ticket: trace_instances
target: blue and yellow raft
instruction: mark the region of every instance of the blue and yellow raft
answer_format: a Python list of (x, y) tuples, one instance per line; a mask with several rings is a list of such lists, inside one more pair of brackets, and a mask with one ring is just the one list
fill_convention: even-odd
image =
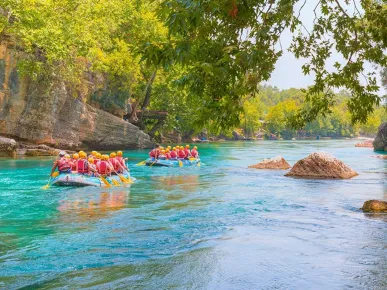
[[(82, 175), (77, 173), (62, 173), (57, 176), (51, 180), (51, 185), (64, 186), (105, 186), (105, 185), (102, 180), (98, 177), (94, 177), (86, 175)], [(113, 180), (120, 182), (120, 177), (116, 175), (113, 175), (109, 177), (105, 177), (105, 178), (109, 183), (113, 185)], [(121, 174), (121, 175), (129, 179), (129, 178), (133, 180), (134, 179), (130, 177), (130, 174), (126, 172), (127, 173)]]
[(150, 158), (148, 160), (147, 158), (145, 165), (148, 166), (154, 166), (173, 167), (179, 167), (179, 161), (181, 162), (183, 166), (191, 166), (195, 165), (196, 166), (200, 166), (200, 159), (196, 159), (192, 158), (188, 160), (184, 159), (170, 160), (166, 160)]

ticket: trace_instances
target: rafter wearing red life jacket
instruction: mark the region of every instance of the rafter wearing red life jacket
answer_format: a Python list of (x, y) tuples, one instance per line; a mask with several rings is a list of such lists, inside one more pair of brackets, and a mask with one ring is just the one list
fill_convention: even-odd
[(177, 152), (174, 150), (170, 152), (170, 159), (177, 159)]
[(88, 174), (89, 169), (88, 168), (88, 161), (84, 158), (80, 159), (78, 159), (77, 164), (77, 170), (79, 174)]
[(191, 155), (193, 158), (198, 158), (199, 156), (198, 151), (194, 148), (193, 150), (192, 148)]
[(185, 148), (184, 151), (186, 157), (190, 157), (191, 156), (191, 152), (189, 148)]
[(110, 165), (111, 164), (116, 172), (118, 172), (121, 168), (119, 160), (117, 160), (117, 157), (113, 157), (109, 158)]
[(72, 168), (71, 164), (65, 157), (61, 157), (58, 161), (58, 171), (61, 173), (67, 173), (71, 172), (71, 168)]
[(159, 148), (154, 148), (149, 154), (149, 155), (151, 158), (155, 158), (157, 159), (160, 153), (160, 152)]
[(97, 170), (100, 175), (104, 175), (108, 176), (111, 175), (111, 171), (109, 163), (109, 161), (105, 160), (101, 160), (101, 161), (97, 163)]
[(186, 157), (185, 151), (183, 149), (179, 149), (177, 153), (178, 157), (178, 158), (183, 159)]

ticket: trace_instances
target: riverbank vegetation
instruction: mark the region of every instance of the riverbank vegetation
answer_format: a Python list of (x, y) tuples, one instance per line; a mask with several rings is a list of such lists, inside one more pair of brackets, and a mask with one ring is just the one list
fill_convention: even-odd
[[(365, 72), (365, 63), (386, 67), (387, 5), (377, 1), (360, 1), (361, 8), (345, 6), (338, 1), (326, 0), (317, 2), (314, 25), (307, 28), (300, 18), (305, 3), (289, 2), (223, 0), (219, 1), (186, 0), (182, 1), (120, 0), (103, 1), (87, 0), (28, 0), (24, 1), (4, 0), (0, 7), (0, 40), (12, 42), (17, 52), (19, 74), (38, 81), (64, 80), (75, 96), (97, 107), (122, 117), (127, 99), (131, 98), (133, 111), (128, 117), (130, 121), (156, 137), (171, 131), (177, 131), (187, 136), (203, 131), (228, 134), (235, 129), (242, 129), (245, 135), (253, 136), (260, 130), (284, 138), (293, 138), (300, 134), (336, 137), (375, 134), (377, 126), (386, 119), (383, 99), (378, 93), (377, 72)], [(284, 50), (280, 42), (282, 33), (291, 33), (293, 37), (289, 50), (298, 58), (306, 60), (302, 68), (305, 75), (313, 75), (316, 81), (309, 88), (282, 90), (260, 84), (269, 80), (277, 62)], [(166, 112), (164, 122), (143, 116), (149, 111)], [(343, 58), (328, 69), (326, 65), (334, 52)]]

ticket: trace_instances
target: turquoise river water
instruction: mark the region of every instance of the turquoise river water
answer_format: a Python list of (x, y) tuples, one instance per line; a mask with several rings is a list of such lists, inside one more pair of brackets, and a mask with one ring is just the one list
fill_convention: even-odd
[[(147, 158), (147, 150), (126, 151), (132, 175), (138, 180), (131, 188), (102, 189), (89, 187), (81, 188), (51, 187), (48, 191), (40, 188), (46, 184), (53, 158), (0, 159), (0, 289), (77, 289), (81, 288), (106, 289), (387, 289), (387, 218), (382, 215), (365, 215), (359, 209), (366, 199), (387, 199), (387, 160), (376, 159), (371, 148), (354, 148), (355, 140), (279, 141), (233, 142), (200, 145), (203, 166), (190, 168), (137, 167), (133, 165)], [(333, 154), (358, 172), (359, 176), (349, 180), (306, 180), (283, 177), (285, 171), (253, 170), (246, 167), (265, 158), (281, 155), (291, 164), (315, 151), (325, 151)]]

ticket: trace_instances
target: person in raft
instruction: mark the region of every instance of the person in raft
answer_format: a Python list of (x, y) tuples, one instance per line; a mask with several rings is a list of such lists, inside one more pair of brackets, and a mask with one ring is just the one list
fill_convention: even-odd
[(126, 162), (127, 158), (123, 158), (123, 153), (122, 151), (118, 151), (116, 154), (117, 156), (115, 157), (118, 161), (120, 165), (121, 169), (120, 167), (118, 171), (117, 169), (117, 173), (124, 173), (124, 170), (129, 171), (129, 169), (126, 165), (125, 160)]
[(119, 173), (124, 171), (124, 167), (122, 165), (120, 160), (123, 160), (121, 161), (125, 162), (124, 157), (123, 159), (121, 155), (121, 159), (117, 159), (117, 155), (115, 152), (111, 152), (113, 153), (110, 153), (109, 163), (111, 164), (113, 170), (111, 175)]
[(190, 145), (186, 145), (184, 151), (186, 160), (187, 159), (190, 157), (191, 157)]
[(51, 172), (51, 176), (55, 171), (57, 167), (59, 172), (60, 173), (71, 173), (72, 164), (71, 164), (70, 160), (65, 157), (66, 153), (62, 151), (59, 153), (59, 157), (54, 163)]
[(98, 174), (102, 175), (103, 176), (110, 176), (112, 171), (113, 171), (113, 168), (109, 162), (109, 156), (104, 154), (103, 156), (102, 154), (102, 160), (96, 164)]
[(94, 161), (93, 157), (89, 157), (88, 160), (88, 175), (90, 175), (92, 177), (96, 176), (97, 171), (96, 166), (94, 163)]
[(177, 160), (177, 152), (176, 147), (173, 147), (171, 152), (170, 153), (170, 159), (173, 160)]
[(83, 151), (79, 151), (78, 156), (79, 154), (79, 157), (77, 161), (77, 170), (78, 174), (80, 174), (85, 175), (89, 173), (89, 169), (88, 168), (89, 166), (87, 158), (87, 154)]
[(191, 150), (191, 156), (194, 158), (198, 159), (199, 158), (199, 154), (197, 150), (197, 146), (193, 146), (195, 147)]
[(77, 162), (79, 158), (79, 157), (78, 153), (74, 153), (72, 157), (71, 163), (72, 165), (72, 169), (71, 169), (73, 173), (76, 173), (77, 171)]
[(154, 149), (150, 151), (149, 156), (150, 158), (154, 159), (158, 159), (158, 155), (160, 154), (161, 147), (160, 149), (161, 146), (158, 144), (156, 144)]

